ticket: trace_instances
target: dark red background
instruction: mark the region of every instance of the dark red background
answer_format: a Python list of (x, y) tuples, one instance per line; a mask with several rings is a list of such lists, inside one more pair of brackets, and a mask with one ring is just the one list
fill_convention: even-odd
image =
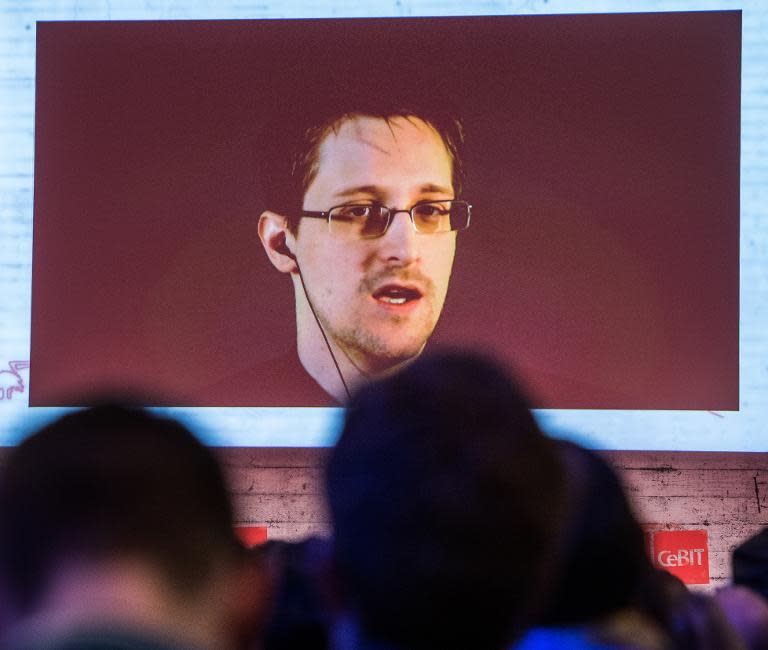
[[(31, 406), (66, 403), (109, 386), (128, 387), (166, 403), (208, 405), (207, 386), (283, 352), (295, 338), (291, 283), (268, 264), (255, 229), (263, 206), (256, 174), (259, 126), (288, 101), (310, 101), (330, 83), (355, 85), (342, 74), (345, 58), (366, 56), (383, 86), (397, 82), (399, 62), (415, 60), (436, 82), (426, 93), (447, 94), (461, 107), (467, 127), (467, 198), (474, 204), (473, 227), (461, 234), (446, 308), (432, 342), (490, 349), (518, 365), (540, 408), (738, 409), (740, 12), (459, 18), (149, 22), (38, 23), (31, 394)], [(251, 403), (264, 406), (256, 385)]]

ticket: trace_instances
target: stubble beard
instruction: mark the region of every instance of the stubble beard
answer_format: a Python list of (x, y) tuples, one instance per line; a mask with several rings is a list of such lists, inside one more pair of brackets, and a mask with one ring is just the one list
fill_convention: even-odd
[(318, 316), (325, 331), (358, 370), (366, 375), (383, 374), (418, 356), (424, 348), (436, 325), (443, 306), (437, 306), (434, 283), (427, 277), (409, 272), (397, 273), (386, 271), (364, 278), (358, 287), (358, 294), (363, 301), (368, 300), (375, 288), (388, 281), (417, 282), (422, 292), (420, 300), (424, 303), (419, 306), (418, 313), (404, 315), (383, 313), (380, 317), (370, 316), (374, 321), (368, 326), (357, 313), (349, 324), (333, 324), (324, 310), (318, 310)]

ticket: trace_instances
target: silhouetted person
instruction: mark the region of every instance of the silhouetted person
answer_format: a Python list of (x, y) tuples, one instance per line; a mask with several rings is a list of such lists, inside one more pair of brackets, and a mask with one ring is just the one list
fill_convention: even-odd
[(565, 519), (558, 572), (537, 625), (516, 650), (602, 649), (617, 648), (624, 650), (742, 650), (741, 642), (711, 598), (690, 592), (678, 578), (653, 567), (647, 553), (643, 531), (631, 508), (618, 475), (602, 457), (571, 442), (558, 441), (568, 480), (568, 510)]
[(240, 628), (242, 550), (233, 535), (231, 506), (220, 470), (212, 454), (181, 424), (140, 410), (102, 406), (64, 416), (47, 426), (10, 451), (0, 474), (0, 590), (7, 620), (3, 648), (222, 648), (233, 647)]
[(735, 548), (732, 554), (732, 563), (733, 585), (718, 592), (716, 598), (730, 622), (744, 638), (749, 648), (755, 650), (768, 650), (768, 528), (765, 528)]
[(732, 554), (732, 564), (733, 584), (748, 587), (768, 600), (768, 526), (735, 548)]
[(398, 374), (360, 389), (349, 404), (341, 436), (330, 457), (326, 476), (328, 497), (334, 529), (334, 560), (346, 615), (336, 624), (332, 641), (334, 648), (448, 648), (501, 649), (524, 630), (548, 569), (548, 557), (563, 507), (563, 474), (552, 444), (540, 431), (518, 387), (500, 367), (485, 359), (456, 353), (421, 358)]
[(749, 650), (768, 650), (768, 602), (758, 594), (747, 587), (735, 585), (727, 587), (718, 591), (715, 595), (715, 599), (729, 623), (741, 636)]
[(328, 648), (330, 630), (334, 612), (329, 582), (330, 578), (330, 540), (312, 537), (299, 542), (269, 541), (259, 551), (266, 556), (273, 582), (273, 599), (267, 612), (261, 648), (265, 650), (324, 650)]
[(647, 555), (643, 532), (629, 505), (618, 477), (606, 461), (593, 452), (566, 441), (557, 441), (568, 479), (567, 513), (563, 521), (563, 532), (559, 554), (559, 568), (551, 590), (547, 597), (535, 631), (528, 635), (520, 647), (526, 650), (566, 647), (581, 648), (625, 647), (634, 648), (663, 648), (668, 640), (659, 626), (640, 610), (638, 606), (654, 570)]

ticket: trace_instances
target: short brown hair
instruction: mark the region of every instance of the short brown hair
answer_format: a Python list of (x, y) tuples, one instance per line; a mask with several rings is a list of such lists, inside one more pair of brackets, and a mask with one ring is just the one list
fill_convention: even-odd
[(445, 145), (452, 163), (452, 182), (456, 198), (460, 197), (464, 184), (464, 169), (462, 159), (464, 132), (463, 124), (453, 111), (438, 101), (435, 107), (421, 100), (406, 96), (384, 100), (380, 97), (372, 97), (363, 93), (353, 97), (331, 96), (321, 103), (315, 103), (310, 107), (289, 108), (268, 124), (261, 139), (261, 177), (265, 208), (288, 217), (290, 228), (295, 229), (303, 204), (303, 197), (317, 174), (319, 147), (328, 135), (336, 132), (345, 121), (359, 117), (374, 117), (390, 122), (393, 118), (418, 119), (435, 129)]

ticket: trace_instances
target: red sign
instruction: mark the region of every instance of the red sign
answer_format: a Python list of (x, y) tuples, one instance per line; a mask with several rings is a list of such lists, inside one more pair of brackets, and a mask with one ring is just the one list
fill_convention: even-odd
[(706, 530), (679, 530), (677, 531), (654, 531), (649, 533), (651, 540), (651, 556), (654, 565), (668, 571), (682, 580), (685, 584), (709, 584), (709, 574), (708, 539)]
[(238, 538), (247, 548), (251, 548), (267, 541), (267, 527), (263, 526), (235, 526), (235, 532)]

